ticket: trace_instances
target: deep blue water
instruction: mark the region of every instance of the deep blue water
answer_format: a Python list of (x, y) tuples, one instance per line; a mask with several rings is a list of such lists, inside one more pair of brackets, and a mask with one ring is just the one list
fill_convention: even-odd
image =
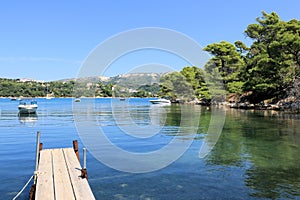
[[(94, 194), (97, 199), (262, 199), (296, 199), (300, 197), (300, 123), (296, 115), (291, 116), (273, 112), (226, 110), (226, 119), (221, 135), (212, 151), (204, 158), (199, 158), (199, 150), (207, 133), (212, 114), (212, 110), (205, 107), (195, 106), (179, 106), (155, 107), (151, 106), (148, 99), (131, 98), (122, 103), (115, 99), (97, 99), (91, 107), (89, 115), (94, 116), (96, 120), (91, 122), (91, 127), (101, 128), (113, 145), (130, 152), (139, 153), (158, 151), (170, 142), (174, 137), (182, 143), (192, 141), (191, 145), (179, 159), (167, 166), (156, 171), (144, 173), (133, 173), (119, 171), (100, 162), (88, 152), (87, 159), (87, 166), (90, 185)], [(41, 131), (41, 140), (44, 144), (43, 148), (49, 148), (72, 147), (72, 140), (78, 139), (80, 148), (85, 147), (77, 131), (73, 114), (73, 99), (68, 98), (64, 99), (37, 99), (39, 106), (37, 116), (19, 117), (17, 109), (18, 102), (7, 99), (0, 99), (0, 166), (0, 199), (12, 199), (28, 180), (34, 171), (35, 159), (36, 131)], [(143, 134), (156, 133), (150, 137), (144, 138), (132, 137), (128, 130), (134, 130), (136, 125), (141, 128)], [(185, 129), (179, 129), (185, 124), (197, 124), (196, 133), (185, 133)], [(182, 117), (184, 112), (191, 113), (198, 113), (199, 117), (190, 118)], [(27, 188), (18, 199), (28, 199), (28, 188)], [(84, 116), (88, 110), (83, 110), (79, 117), (85, 122), (89, 120)], [(113, 157), (114, 152), (107, 150), (106, 155)], [(159, 158), (151, 160), (150, 164), (159, 162)], [(82, 99), (77, 105), (83, 104), (86, 99)], [(125, 162), (129, 158), (124, 157)]]

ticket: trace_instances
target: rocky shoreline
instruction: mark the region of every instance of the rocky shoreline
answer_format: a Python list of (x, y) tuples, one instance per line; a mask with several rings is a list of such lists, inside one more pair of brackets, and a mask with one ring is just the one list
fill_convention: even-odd
[(239, 109), (246, 109), (267, 110), (272, 110), (285, 111), (300, 112), (300, 100), (293, 96), (285, 97), (287, 98), (277, 99), (269, 99), (261, 101), (258, 103), (250, 103), (250, 102), (247, 97), (249, 97), (249, 94), (242, 95), (241, 97), (237, 97), (233, 94), (228, 96), (226, 103), (229, 107)]
[(293, 97), (290, 97), (276, 101), (270, 100), (265, 100), (255, 104), (247, 101), (239, 102), (230, 102), (228, 101), (224, 104), (231, 108), (238, 109), (246, 109), (263, 110), (267, 110), (286, 111), (300, 113), (300, 100)]
[(300, 113), (300, 99), (298, 99), (294, 97), (288, 97), (283, 99), (277, 100), (272, 99), (264, 100), (258, 103), (250, 103), (250, 101), (244, 96), (232, 95), (232, 94), (227, 96), (225, 101), (212, 101), (205, 99), (200, 99), (202, 100), (195, 99), (191, 101), (186, 102), (177, 100), (176, 101), (172, 101), (172, 103), (179, 103), (190, 104), (206, 106), (216, 105), (219, 106), (223, 106), (235, 109), (254, 110), (269, 110), (282, 111), (286, 111), (296, 113)]

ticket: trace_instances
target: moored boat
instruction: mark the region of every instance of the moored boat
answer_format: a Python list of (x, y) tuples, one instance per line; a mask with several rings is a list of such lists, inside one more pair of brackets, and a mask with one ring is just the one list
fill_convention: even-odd
[(47, 84), (46, 95), (45, 99), (49, 100), (53, 98), (52, 95), (53, 94), (50, 94), (48, 89), (48, 85)]
[(171, 104), (171, 101), (167, 99), (161, 98), (159, 99), (151, 100), (149, 101), (153, 104), (162, 104), (167, 105)]
[(45, 97), (45, 99), (50, 100), (53, 98), (52, 96), (48, 95)]
[(19, 114), (31, 114), (36, 113), (36, 111), (38, 107), (37, 102), (35, 100), (31, 99), (25, 99), (21, 100), (18, 107), (19, 111)]
[(74, 102), (81, 102), (81, 99), (79, 98), (75, 98)]

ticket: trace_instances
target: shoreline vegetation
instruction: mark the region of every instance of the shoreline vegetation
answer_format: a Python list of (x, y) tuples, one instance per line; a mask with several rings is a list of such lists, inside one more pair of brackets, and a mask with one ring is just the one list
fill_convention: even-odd
[(262, 16), (257, 18), (255, 24), (248, 25), (244, 33), (253, 43), (248, 47), (241, 41), (231, 42), (223, 41), (207, 45), (204, 49), (213, 56), (205, 66), (186, 66), (179, 72), (172, 72), (163, 74), (147, 73), (119, 75), (115, 77), (93, 77), (47, 82), (23, 81), (19, 79), (10, 79), (0, 78), (0, 96), (5, 97), (94, 97), (119, 97), (123, 98), (136, 97), (168, 97), (172, 102), (206, 105), (225, 105), (232, 108), (247, 109), (278, 110), (289, 110), (295, 112), (300, 112), (300, 21), (296, 19), (283, 22), (275, 12), (270, 13), (262, 12)]

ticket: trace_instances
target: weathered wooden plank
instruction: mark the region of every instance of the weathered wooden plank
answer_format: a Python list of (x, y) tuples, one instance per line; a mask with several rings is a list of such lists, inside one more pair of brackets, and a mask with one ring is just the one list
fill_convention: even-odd
[(37, 200), (54, 200), (54, 187), (53, 182), (52, 163), (52, 151), (48, 149), (49, 150), (44, 150), (40, 151), (40, 158), (37, 175), (37, 180), (35, 198)]
[(35, 197), (36, 200), (63, 200), (67, 199), (86, 200), (96, 200), (92, 192), (87, 180), (80, 177), (81, 173), (81, 167), (79, 162), (72, 148), (66, 148), (64, 149), (45, 149), (40, 152), (40, 158), (38, 170), (37, 174), (37, 183)]
[(58, 200), (75, 200), (74, 192), (73, 191), (72, 186), (67, 168), (65, 159), (63, 154), (63, 150), (61, 149), (54, 149), (52, 150), (53, 168), (54, 185), (55, 191), (55, 199)]
[(71, 148), (64, 148), (63, 150), (67, 165), (71, 181), (76, 198), (76, 200), (94, 200), (95, 198), (88, 183), (87, 179), (84, 179), (80, 177), (81, 173), (81, 167), (79, 162), (73, 149)]

